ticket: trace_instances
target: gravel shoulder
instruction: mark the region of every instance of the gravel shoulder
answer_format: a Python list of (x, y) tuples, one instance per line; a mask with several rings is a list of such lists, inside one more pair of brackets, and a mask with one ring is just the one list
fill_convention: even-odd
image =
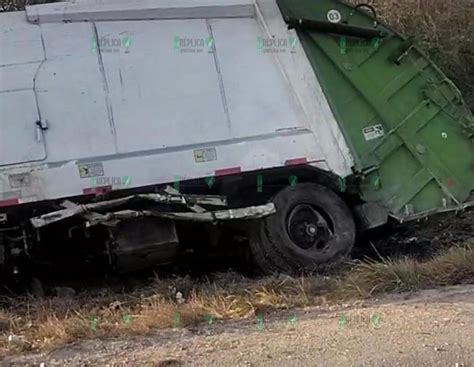
[(338, 308), (323, 307), (284, 311), (265, 314), (263, 322), (261, 317), (248, 320), (206, 323), (194, 328), (157, 331), (146, 336), (109, 339), (91, 339), (69, 345), (47, 354), (35, 354), (5, 357), (0, 363), (7, 366), (38, 365), (43, 362), (47, 365), (104, 365), (197, 366), (408, 366), (474, 366), (474, 285), (466, 285), (417, 293), (392, 296), (373, 302), (361, 303)]

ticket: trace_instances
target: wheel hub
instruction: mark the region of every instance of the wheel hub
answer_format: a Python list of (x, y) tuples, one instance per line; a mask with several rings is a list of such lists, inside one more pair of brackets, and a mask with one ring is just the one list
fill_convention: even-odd
[(306, 223), (306, 232), (309, 236), (313, 236), (317, 235), (318, 227), (315, 225), (311, 223), (310, 224)]
[(306, 250), (314, 248), (318, 250), (322, 250), (326, 248), (332, 235), (332, 232), (328, 222), (318, 210), (317, 208), (307, 204), (300, 204), (293, 208), (287, 218), (287, 231), (290, 238), (295, 245)]

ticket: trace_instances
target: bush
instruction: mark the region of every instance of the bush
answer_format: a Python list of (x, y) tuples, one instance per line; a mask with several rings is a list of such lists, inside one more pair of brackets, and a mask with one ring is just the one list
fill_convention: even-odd
[(25, 5), (29, 5), (40, 4), (55, 2), (62, 1), (62, 0), (0, 0), (0, 12), (19, 11), (24, 9)]

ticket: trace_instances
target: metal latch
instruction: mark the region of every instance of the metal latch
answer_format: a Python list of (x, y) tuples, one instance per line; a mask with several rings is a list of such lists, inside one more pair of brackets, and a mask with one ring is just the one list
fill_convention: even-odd
[(40, 119), (35, 122), (37, 135), (37, 140), (39, 143), (42, 139), (42, 131), (46, 130), (48, 129), (48, 125), (47, 120), (44, 120)]
[(407, 57), (411, 51), (415, 48), (415, 41), (413, 37), (411, 37), (404, 41), (400, 47), (396, 52), (396, 53), (391, 56), (392, 61), (397, 65), (401, 65), (403, 59)]
[(47, 120), (41, 120), (41, 119), (36, 121), (36, 125), (42, 130), (47, 130), (48, 128), (48, 124)]
[(287, 17), (285, 19), (289, 29), (295, 29), (312, 30), (325, 33), (331, 33), (336, 34), (370, 39), (375, 38), (384, 38), (388, 36), (387, 32), (383, 30), (375, 28), (370, 28), (337, 23), (333, 23), (311, 19)]

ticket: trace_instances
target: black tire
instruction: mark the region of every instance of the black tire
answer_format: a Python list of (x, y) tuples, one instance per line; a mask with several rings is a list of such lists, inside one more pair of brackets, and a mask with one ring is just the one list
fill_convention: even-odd
[(349, 254), (355, 242), (356, 229), (351, 211), (342, 199), (333, 191), (321, 185), (309, 183), (303, 183), (283, 189), (272, 199), (278, 212), (257, 222), (250, 239), (250, 245), (255, 261), (265, 273), (274, 273), (279, 272), (291, 274), (314, 272), (322, 269), (329, 264), (339, 261)]

